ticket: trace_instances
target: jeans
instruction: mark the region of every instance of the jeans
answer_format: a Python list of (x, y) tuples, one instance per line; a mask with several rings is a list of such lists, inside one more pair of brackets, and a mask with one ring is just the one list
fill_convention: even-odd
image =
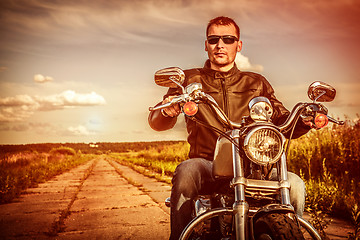
[[(213, 193), (222, 183), (215, 180), (212, 174), (212, 162), (201, 158), (194, 158), (185, 161), (178, 165), (174, 173), (172, 181), (173, 187), (172, 187), (170, 204), (171, 206), (171, 231), (170, 240), (178, 240), (183, 230), (192, 219), (191, 214), (193, 209), (194, 201), (198, 195), (205, 195)], [(291, 185), (290, 194), (290, 199), (296, 213), (300, 216), (303, 214), (305, 201), (305, 185), (301, 178), (294, 173), (288, 172), (288, 179)], [(276, 177), (276, 169), (274, 169), (271, 176)]]

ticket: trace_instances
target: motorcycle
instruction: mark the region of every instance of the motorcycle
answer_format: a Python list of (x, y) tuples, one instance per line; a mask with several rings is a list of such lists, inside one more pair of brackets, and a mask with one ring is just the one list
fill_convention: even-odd
[[(179, 104), (185, 116), (217, 132), (219, 136), (216, 145), (213, 163), (213, 174), (215, 178), (220, 180), (229, 179), (229, 183), (220, 191), (208, 196), (199, 196), (194, 205), (194, 218), (183, 231), (180, 240), (193, 239), (252, 239), (256, 240), (281, 239), (304, 239), (305, 232), (314, 239), (321, 239), (320, 235), (310, 223), (295, 213), (290, 201), (290, 185), (288, 180), (287, 163), (287, 154), (289, 149), (291, 137), (296, 124), (300, 118), (308, 119), (316, 130), (326, 126), (329, 121), (340, 125), (345, 123), (327, 116), (328, 110), (321, 102), (330, 102), (335, 98), (336, 90), (328, 84), (318, 81), (311, 84), (308, 89), (308, 96), (313, 102), (296, 104), (285, 122), (279, 126), (274, 125), (270, 120), (274, 110), (269, 100), (265, 97), (255, 97), (249, 103), (249, 116), (244, 117), (239, 124), (230, 120), (210, 95), (203, 92), (201, 83), (192, 83), (185, 87), (182, 85), (185, 79), (185, 75), (181, 68), (174, 67), (158, 70), (155, 74), (155, 83), (160, 86), (181, 89), (182, 94), (176, 96), (169, 102), (148, 108), (152, 111), (161, 110), (172, 105)], [(206, 104), (210, 106), (217, 119), (228, 127), (229, 131), (215, 128), (197, 120), (198, 104)], [(278, 180), (270, 180), (270, 174), (275, 171)], [(170, 207), (170, 200), (166, 199), (166, 205)], [(287, 142), (285, 137), (286, 134), (291, 136)]]

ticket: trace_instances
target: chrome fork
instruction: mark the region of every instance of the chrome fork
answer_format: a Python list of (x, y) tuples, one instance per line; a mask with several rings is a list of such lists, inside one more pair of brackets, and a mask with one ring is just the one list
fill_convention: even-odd
[[(233, 181), (234, 185), (235, 201), (233, 205), (233, 211), (235, 219), (235, 223), (236, 239), (241, 240), (248, 239), (248, 232), (247, 227), (248, 218), (249, 206), (245, 199), (245, 185), (243, 180), (244, 178), (244, 170), (241, 157), (237, 148), (233, 143), (232, 147), (233, 163), (234, 179)], [(240, 131), (236, 129), (232, 131), (231, 136), (237, 145), (239, 145)]]

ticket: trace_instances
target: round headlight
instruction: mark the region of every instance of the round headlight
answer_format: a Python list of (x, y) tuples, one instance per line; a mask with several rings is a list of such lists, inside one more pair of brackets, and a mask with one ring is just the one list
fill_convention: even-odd
[(269, 100), (265, 97), (254, 97), (249, 103), (249, 107), (250, 117), (255, 121), (269, 121), (273, 113), (273, 109), (271, 104)]
[(276, 129), (265, 126), (261, 126), (263, 127), (258, 127), (251, 130), (246, 136), (244, 142), (245, 152), (248, 158), (255, 163), (261, 165), (266, 165), (275, 163), (279, 160), (283, 151), (284, 141), (285, 143), (284, 137)]

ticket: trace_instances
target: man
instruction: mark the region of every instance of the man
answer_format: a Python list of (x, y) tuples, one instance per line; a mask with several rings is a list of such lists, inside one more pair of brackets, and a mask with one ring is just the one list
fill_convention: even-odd
[[(235, 63), (236, 54), (242, 50), (242, 41), (240, 41), (240, 31), (238, 26), (230, 17), (218, 17), (209, 21), (206, 32), (205, 50), (209, 55), (204, 68), (185, 70), (186, 79), (183, 85), (185, 86), (193, 82), (201, 82), (203, 90), (214, 98), (230, 119), (235, 122), (240, 122), (243, 116), (249, 116), (248, 103), (253, 97), (264, 96), (268, 98), (274, 108), (274, 113), (272, 119), (273, 123), (278, 124), (282, 123), (289, 114), (281, 102), (276, 99), (272, 87), (264, 77), (259, 74), (239, 71)], [(170, 239), (178, 239), (182, 231), (191, 220), (191, 214), (194, 199), (200, 194), (208, 194), (216, 190), (216, 184), (212, 175), (212, 163), (216, 141), (218, 134), (186, 118), (186, 122), (190, 147), (189, 155), (190, 159), (183, 162), (176, 168), (172, 181), (173, 185), (171, 196), (171, 234)], [(158, 131), (170, 129), (175, 125), (177, 117), (181, 112), (178, 104), (159, 111), (150, 112), (149, 123), (152, 128)], [(289, 172), (289, 178), (292, 188), (290, 192), (291, 203), (295, 208), (297, 214), (302, 215), (305, 201), (305, 187), (303, 181), (296, 175)], [(221, 129), (225, 128), (212, 116), (207, 107), (200, 104), (197, 118)], [(296, 129), (296, 138), (307, 132), (311, 128), (300, 122)], [(177, 93), (178, 89), (171, 88), (165, 96), (163, 103), (169, 102)]]

